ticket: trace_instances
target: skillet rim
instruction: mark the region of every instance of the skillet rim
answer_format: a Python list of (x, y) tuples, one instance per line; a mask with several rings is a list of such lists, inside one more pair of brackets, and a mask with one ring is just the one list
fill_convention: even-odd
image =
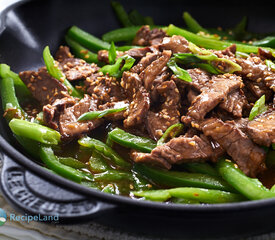
[[(161, 210), (177, 212), (179, 211), (183, 212), (194, 213), (228, 213), (236, 211), (246, 211), (264, 208), (275, 205), (275, 198), (259, 200), (253, 200), (234, 203), (212, 204), (189, 205), (187, 204), (171, 204), (142, 200), (131, 199), (130, 197), (108, 194), (79, 184), (48, 171), (38, 164), (26, 156), (18, 150), (3, 137), (0, 131), (0, 146), (2, 153), (9, 157), (14, 161), (23, 166), (25, 170), (30, 170), (49, 182), (67, 188), (68, 190), (72, 190), (76, 193), (80, 193), (90, 198), (94, 196), (94, 200), (117, 205), (125, 204), (129, 207), (134, 207), (149, 208), (153, 210)], [(31, 0), (16, 0), (11, 4), (9, 5), (0, 12), (0, 19), (2, 20), (6, 17), (4, 15), (18, 6)], [(5, 26), (0, 26), (0, 36), (5, 30)]]

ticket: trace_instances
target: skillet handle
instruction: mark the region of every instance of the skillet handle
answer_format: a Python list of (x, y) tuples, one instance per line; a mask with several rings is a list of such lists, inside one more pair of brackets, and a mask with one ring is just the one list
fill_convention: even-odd
[(0, 0), (0, 35), (3, 30), (4, 30), (5, 26), (5, 21), (6, 15), (10, 9), (16, 6), (17, 5), (27, 1), (28, 0)]
[(86, 196), (75, 193), (67, 189), (52, 184), (14, 162), (11, 158), (4, 154), (2, 154), (2, 160), (3, 164), (1, 174), (1, 187), (2, 193), (6, 200), (14, 207), (20, 211), (29, 215), (50, 216), (58, 216), (54, 220), (58, 219), (58, 221), (63, 223), (70, 222), (77, 220), (76, 222), (87, 220), (111, 211), (115, 209), (114, 205), (104, 203), (87, 198)]

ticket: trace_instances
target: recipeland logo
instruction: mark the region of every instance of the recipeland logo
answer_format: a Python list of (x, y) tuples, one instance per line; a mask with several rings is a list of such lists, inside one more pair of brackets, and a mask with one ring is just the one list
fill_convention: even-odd
[(7, 216), (5, 211), (4, 210), (0, 208), (0, 226), (4, 225), (7, 220)]
[(50, 216), (43, 215), (43, 216), (39, 214), (37, 215), (27, 215), (29, 214), (22, 215), (18, 215), (11, 213), (8, 219), (6, 212), (2, 209), (0, 207), (0, 226), (4, 225), (7, 220), (8, 220), (11, 222), (26, 222), (28, 223), (32, 221), (41, 222), (53, 222), (58, 223), (59, 221), (59, 215), (48, 215)]

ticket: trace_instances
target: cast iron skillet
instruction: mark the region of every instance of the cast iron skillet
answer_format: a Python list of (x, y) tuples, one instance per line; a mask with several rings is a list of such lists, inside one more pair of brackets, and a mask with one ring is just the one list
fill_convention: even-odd
[[(4, 119), (1, 116), (0, 127), (0, 146), (2, 150), (3, 166), (1, 177), (1, 185), (2, 191), (7, 200), (17, 208), (25, 213), (46, 215), (53, 214), (58, 214), (61, 222), (76, 223), (93, 219), (98, 222), (118, 228), (122, 230), (140, 234), (173, 238), (191, 238), (238, 237), (249, 236), (275, 230), (275, 199), (228, 204), (210, 205), (172, 205), (143, 201), (137, 201), (125, 197), (107, 194), (81, 186), (51, 173), (42, 167), (29, 156), (23, 150), (15, 141)], [(6, 8), (0, 15), (0, 61), (9, 64), (15, 72), (26, 70), (35, 69), (43, 65), (42, 52), (44, 46), (49, 45), (52, 51), (56, 50), (59, 45), (63, 43), (63, 37), (68, 27), (75, 24), (81, 28), (98, 36), (112, 29), (119, 27), (108, 1), (52, 1), (42, 1), (20, 2)], [(237, 6), (237, 2), (231, 1), (231, 6), (225, 6), (218, 2), (194, 1), (190, 3), (183, 3), (177, 0), (169, 1), (126, 1), (121, 1), (128, 10), (136, 8), (146, 15), (153, 16), (158, 24), (164, 24), (173, 23), (177, 25), (182, 25), (181, 15), (183, 10), (189, 11), (205, 26), (219, 26), (228, 27), (234, 25), (245, 15), (249, 17), (251, 30), (262, 32), (275, 31), (274, 21), (275, 17), (272, 6), (262, 1), (256, 6), (249, 2)]]

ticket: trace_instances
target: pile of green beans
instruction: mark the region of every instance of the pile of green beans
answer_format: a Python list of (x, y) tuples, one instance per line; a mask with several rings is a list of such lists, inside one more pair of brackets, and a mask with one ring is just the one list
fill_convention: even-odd
[[(127, 151), (138, 151), (145, 154), (151, 153), (153, 149), (162, 145), (183, 132), (184, 125), (180, 123), (170, 126), (157, 142), (145, 137), (137, 136), (117, 127), (108, 132), (106, 142), (87, 136), (82, 137), (77, 141), (78, 150), (86, 152), (88, 157), (85, 161), (77, 154), (73, 156), (65, 156), (58, 154), (63, 146), (60, 133), (44, 125), (43, 121), (33, 118), (23, 109), (22, 104), (25, 100), (32, 101), (32, 96), (29, 90), (17, 74), (11, 71), (10, 67), (5, 64), (0, 64), (0, 81), (2, 105), (5, 118), (16, 139), (33, 158), (40, 159), (47, 168), (54, 173), (85, 186), (94, 188), (106, 193), (128, 195), (152, 201), (195, 204), (206, 203), (227, 203), (271, 198), (275, 198), (275, 185), (270, 189), (266, 188), (258, 179), (247, 177), (231, 160), (221, 159), (215, 164), (207, 163), (184, 163), (176, 169), (168, 171), (144, 164), (138, 163), (131, 163), (128, 156), (121, 155), (115, 148), (119, 146)], [(213, 61), (213, 54), (209, 50), (199, 49), (209, 54), (196, 55), (199, 46), (203, 48), (221, 50), (235, 43), (239, 55), (245, 55), (251, 53), (257, 53), (260, 46), (264, 49), (270, 51), (275, 57), (275, 36), (266, 36), (249, 44), (245, 44), (239, 41), (242, 37), (248, 39), (256, 36), (246, 31), (246, 17), (232, 29), (232, 35), (229, 31), (215, 30), (203, 27), (186, 11), (182, 15), (188, 29), (177, 27), (172, 24), (168, 26), (157, 26), (151, 17), (145, 17), (134, 9), (129, 14), (119, 2), (111, 2), (114, 11), (122, 27), (106, 33), (100, 38), (93, 35), (76, 26), (70, 27), (64, 39), (75, 55), (89, 63), (95, 63), (100, 67), (99, 71), (119, 79), (123, 72), (130, 70), (136, 60), (126, 54), (119, 58), (118, 51), (124, 51), (141, 46), (131, 46), (131, 43), (142, 25), (149, 25), (151, 29), (160, 28), (165, 31), (168, 36), (179, 35), (187, 39), (193, 49), (192, 54), (175, 54), (168, 65), (178, 77), (187, 81), (192, 81), (186, 71), (178, 66), (176, 61), (187, 62), (192, 59)], [(68, 81), (51, 54), (48, 45), (43, 52), (43, 57), (48, 73), (63, 83), (72, 97), (82, 98), (84, 94)], [(127, 110), (128, 105), (120, 108), (89, 112), (79, 116), (78, 122), (102, 118), (112, 114)], [(265, 106), (264, 95), (254, 106), (250, 119), (252, 119), (261, 112)], [(274, 148), (268, 149), (266, 161), (268, 166), (275, 166), (275, 153)], [(101, 49), (109, 52), (109, 65), (98, 61), (98, 53)], [(271, 61), (265, 63), (273, 69), (275, 64)], [(234, 71), (240, 70), (236, 64)], [(205, 63), (199, 60), (198, 65)], [(127, 44), (121, 46), (121, 42)]]

